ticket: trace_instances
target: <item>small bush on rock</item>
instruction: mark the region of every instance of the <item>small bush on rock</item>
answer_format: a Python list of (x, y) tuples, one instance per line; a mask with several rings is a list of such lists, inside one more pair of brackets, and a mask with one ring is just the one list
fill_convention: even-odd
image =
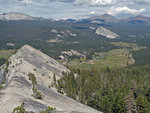
[(12, 113), (29, 113), (25, 110), (24, 105), (24, 103), (22, 103), (22, 105), (17, 107), (17, 108), (14, 109)]
[(46, 110), (41, 112), (42, 113), (53, 113), (54, 110), (55, 112), (55, 108), (49, 106)]

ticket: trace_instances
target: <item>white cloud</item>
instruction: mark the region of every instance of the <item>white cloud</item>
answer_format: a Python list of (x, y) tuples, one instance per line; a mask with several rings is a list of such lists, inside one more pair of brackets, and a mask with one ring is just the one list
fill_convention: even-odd
[(143, 3), (141, 2), (145, 3), (149, 3), (150, 1), (150, 0), (135, 0), (138, 2)]
[(121, 13), (128, 14), (136, 14), (144, 12), (146, 10), (144, 8), (138, 9), (133, 9), (129, 8), (126, 6), (122, 7), (118, 7), (112, 6), (108, 11), (107, 13), (112, 15), (116, 15)]
[(74, 3), (75, 4), (88, 4), (86, 3), (90, 0), (75, 0)]
[(128, 13), (140, 13), (144, 12), (145, 9), (144, 8), (136, 10), (137, 9), (131, 9), (125, 6), (126, 7), (117, 7), (116, 10), (117, 13), (123, 12)]
[(92, 11), (88, 13), (92, 14), (96, 14), (96, 12), (94, 11)]
[(0, 0), (0, 9), (1, 7), (0, 13), (9, 12), (16, 12), (20, 11), (20, 12), (35, 16), (40, 16), (48, 18), (53, 18), (58, 19), (66, 17), (69, 18), (84, 18), (92, 16), (99, 15), (106, 13), (119, 17), (119, 18), (141, 14), (145, 16), (150, 16), (150, 0)]
[(27, 4), (31, 4), (33, 2), (30, 0), (23, 0), (22, 3)]
[(91, 5), (111, 5), (115, 3), (115, 0), (92, 0), (91, 3)]
[(74, 3), (75, 4), (86, 4), (94, 6), (103, 5), (111, 5), (115, 3), (117, 1), (115, 0), (75, 0)]

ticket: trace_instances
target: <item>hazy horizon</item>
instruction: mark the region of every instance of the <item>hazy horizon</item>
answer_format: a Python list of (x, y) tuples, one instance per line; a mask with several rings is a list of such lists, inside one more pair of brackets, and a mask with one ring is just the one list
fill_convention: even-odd
[(76, 19), (87, 18), (93, 16), (101, 15), (107, 13), (112, 15), (118, 18), (122, 18), (130, 16), (142, 15), (146, 16), (150, 16), (150, 8), (149, 10), (150, 1), (148, 0), (103, 0), (10, 0), (0, 0), (0, 8), (1, 6), (0, 13), (2, 13), (17, 12), (38, 17), (50, 18), (59, 19), (67, 18)]

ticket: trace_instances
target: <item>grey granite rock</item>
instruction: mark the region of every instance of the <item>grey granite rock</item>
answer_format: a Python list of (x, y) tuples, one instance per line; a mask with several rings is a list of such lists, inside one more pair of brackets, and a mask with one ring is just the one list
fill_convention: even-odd
[[(56, 75), (56, 79), (58, 79), (62, 76), (62, 72), (67, 72), (71, 71), (67, 69), (67, 68), (60, 64), (56, 61), (45, 54), (39, 51), (28, 45), (26, 45), (19, 49), (17, 53), (10, 57), (8, 61), (9, 61), (8, 71), (6, 74), (6, 83), (4, 88), (0, 90), (0, 113), (10, 113), (12, 112), (14, 108), (21, 105), (23, 101), (25, 104), (25, 109), (30, 112), (39, 113), (47, 108), (47, 106), (55, 107), (56, 109), (56, 113), (100, 113), (100, 112), (80, 103), (69, 98), (64, 95), (58, 93), (55, 88), (49, 88), (53, 81), (53, 77), (54, 73)], [(32, 91), (33, 86), (32, 82), (28, 79), (28, 73), (33, 73), (36, 78), (37, 81), (36, 88), (42, 95), (42, 99), (36, 99), (33, 95), (33, 89)], [(4, 74), (3, 73), (4, 71), (5, 70), (1, 69), (0, 74), (0, 80), (2, 79)], [(4, 64), (4, 69), (7, 67)]]

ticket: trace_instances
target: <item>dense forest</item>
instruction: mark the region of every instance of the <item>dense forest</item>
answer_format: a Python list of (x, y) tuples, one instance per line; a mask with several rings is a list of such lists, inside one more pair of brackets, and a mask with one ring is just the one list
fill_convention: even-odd
[(84, 69), (70, 69), (73, 70), (69, 73), (63, 73), (63, 76), (55, 85), (60, 93), (63, 93), (70, 97), (96, 109), (102, 111), (106, 113), (149, 113), (150, 111), (150, 66), (146, 66), (136, 67), (130, 66), (132, 67), (120, 68), (109, 68), (109, 67), (98, 69), (82, 70)]
[[(149, 55), (150, 51), (150, 45), (149, 47), (150, 40), (149, 35), (150, 37), (150, 26), (145, 24), (120, 23), (119, 23), (104, 25), (85, 23), (63, 22), (52, 22), (47, 20), (43, 21), (1, 21), (0, 19), (0, 47), (1, 51), (3, 49), (7, 50), (12, 49), (18, 49), (23, 46), (23, 45), (28, 44), (40, 50), (55, 59), (58, 59), (58, 56), (60, 56), (62, 51), (68, 51), (71, 49), (75, 50), (81, 53), (86, 53), (87, 58), (90, 59), (94, 52), (105, 52), (113, 49), (120, 48), (109, 43), (112, 42), (122, 42), (133, 43), (138, 45), (147, 47), (147, 49), (143, 49), (139, 51), (133, 52), (133, 56), (135, 60), (135, 65), (141, 65), (150, 64), (150, 59)], [(118, 34), (121, 37), (114, 39), (108, 39), (102, 36), (98, 35), (95, 34), (95, 30), (88, 29), (91, 27), (97, 28), (99, 27), (102, 26)], [(56, 38), (56, 34), (50, 31), (54, 29), (60, 32), (66, 30), (68, 30), (75, 34), (76, 34), (76, 38), (71, 36), (63, 38), (58, 39), (63, 41), (62, 42), (52, 43), (47, 43), (47, 40), (55, 39)], [(15, 45), (13, 46), (8, 46), (7, 43), (11, 43)], [(1, 59), (1, 64), (5, 62)], [(142, 62), (141, 60), (142, 57)]]
[(6, 61), (6, 59), (4, 58), (0, 58), (0, 66), (4, 64)]

